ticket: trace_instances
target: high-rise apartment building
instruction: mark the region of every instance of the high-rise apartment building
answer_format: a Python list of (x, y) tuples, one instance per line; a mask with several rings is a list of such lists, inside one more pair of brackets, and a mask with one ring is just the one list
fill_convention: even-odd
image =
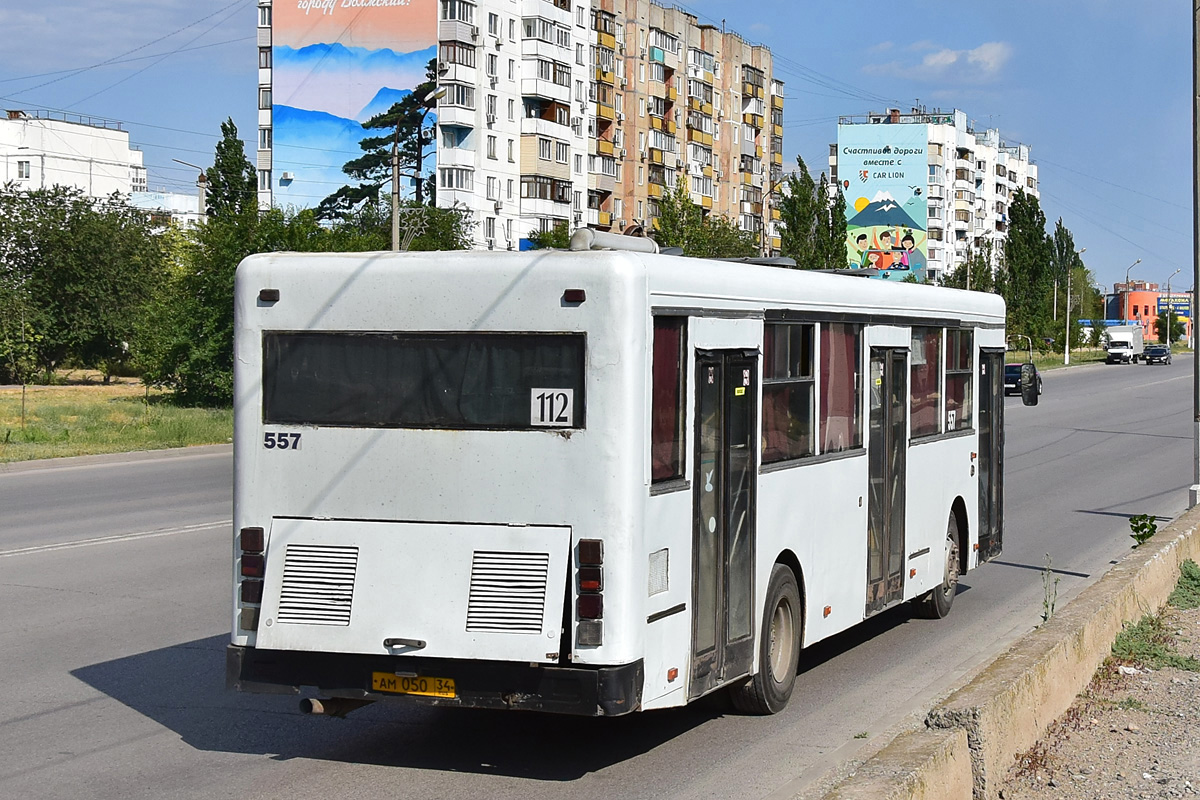
[[(476, 247), (518, 249), (531, 232), (564, 223), (620, 232), (633, 226), (653, 227), (660, 198), (684, 179), (694, 202), (758, 234), (766, 251), (779, 246), (768, 199), (782, 175), (783, 84), (773, 79), (770, 50), (744, 42), (737, 34), (702, 25), (691, 14), (644, 0), (414, 0), (409, 5), (367, 7), (349, 23), (337, 23), (338, 8), (302, 12), (260, 0), (260, 114), (259, 153), (260, 203), (311, 206), (348, 181), (340, 166), (355, 156), (362, 122), (408, 94), (424, 77), (424, 65), (436, 58), (437, 96), (431, 99), (424, 164), (436, 164), (437, 205), (467, 209), (473, 221)], [(407, 196), (411, 176), (400, 183)]]
[(1007, 237), (1010, 203), (1019, 189), (1038, 197), (1038, 168), (1031, 160), (1029, 145), (1004, 141), (996, 129), (976, 130), (963, 111), (928, 111), (922, 108), (903, 113), (897, 110), (839, 119), (838, 143), (830, 148), (830, 171), (847, 199), (848, 266), (879, 266), (899, 278), (908, 270), (935, 280), (976, 254), (990, 254), (994, 261)]

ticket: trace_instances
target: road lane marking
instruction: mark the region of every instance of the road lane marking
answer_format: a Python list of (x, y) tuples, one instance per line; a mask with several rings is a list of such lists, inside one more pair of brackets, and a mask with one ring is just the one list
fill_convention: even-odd
[(0, 551), (0, 558), (4, 558), (115, 543), (163, 537), (215, 529), (232, 525), (232, 519), (197, 524), (123, 534), (119, 534), (82, 540), (26, 547)]

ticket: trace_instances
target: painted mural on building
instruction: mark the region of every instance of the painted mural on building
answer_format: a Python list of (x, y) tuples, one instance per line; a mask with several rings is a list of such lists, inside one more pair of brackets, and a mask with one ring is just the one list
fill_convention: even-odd
[(368, 135), (361, 124), (409, 95), (414, 87), (426, 80), (426, 65), (437, 56), (437, 0), (277, 0), (273, 7), (272, 32), (273, 149), (272, 170), (274, 204), (281, 206), (312, 207), (350, 180), (341, 169), (345, 163), (363, 154), (358, 142)]
[(847, 228), (847, 266), (851, 268), (877, 268), (882, 279), (901, 280), (910, 274), (918, 280), (925, 280), (927, 258), (927, 127), (922, 124), (839, 125), (838, 148), (838, 172), (846, 202)]

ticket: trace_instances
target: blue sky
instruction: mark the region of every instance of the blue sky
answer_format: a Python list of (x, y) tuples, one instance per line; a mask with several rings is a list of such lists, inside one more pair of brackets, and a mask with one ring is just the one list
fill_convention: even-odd
[[(962, 108), (979, 128), (998, 127), (1007, 141), (1028, 143), (1040, 170), (1043, 209), (1051, 223), (1061, 215), (1100, 285), (1123, 280), (1128, 266), (1141, 257), (1130, 276), (1162, 283), (1179, 267), (1172, 287), (1191, 287), (1191, 20), (1189, 5), (1177, 0), (1017, 0), (987, 4), (940, 0), (811, 2), (795, 0), (689, 0), (681, 4), (708, 24), (721, 24), (773, 49), (777, 76), (786, 82), (785, 157), (790, 166), (800, 154), (815, 174), (825, 169), (838, 117), (892, 107)], [(122, 121), (146, 156), (150, 187), (191, 192), (195, 171), (170, 159), (210, 165), (220, 122), (231, 115), (251, 148), (255, 135), (256, 65), (254, 0), (105, 0), (43, 0), (0, 7), (0, 108), (55, 108)]]

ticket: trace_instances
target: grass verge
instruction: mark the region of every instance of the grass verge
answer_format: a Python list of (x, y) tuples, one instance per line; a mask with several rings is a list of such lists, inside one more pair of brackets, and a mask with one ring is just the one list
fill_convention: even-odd
[(232, 409), (179, 408), (163, 403), (161, 394), (149, 393), (137, 382), (123, 382), (110, 385), (29, 386), (25, 391), (24, 425), (22, 421), (22, 391), (19, 387), (0, 390), (0, 463), (70, 456), (160, 449), (229, 442), (232, 435)]

